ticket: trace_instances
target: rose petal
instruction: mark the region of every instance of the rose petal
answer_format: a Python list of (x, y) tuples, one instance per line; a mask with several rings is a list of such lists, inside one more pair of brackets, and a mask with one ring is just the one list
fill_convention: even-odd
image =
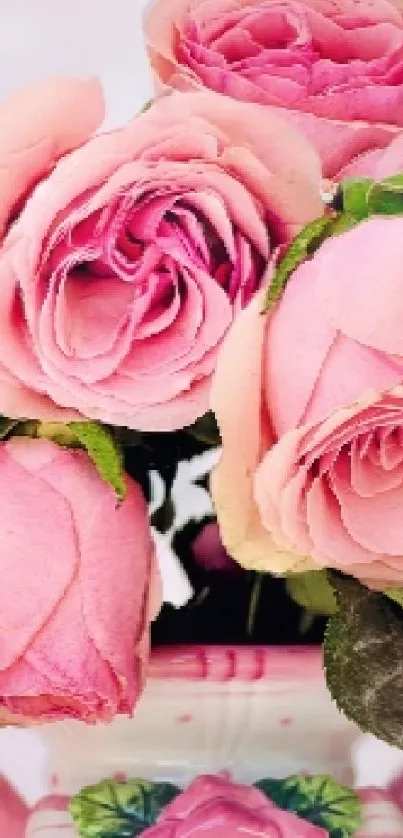
[[(5, 669), (24, 652), (30, 640), (43, 626), (63, 596), (77, 568), (78, 558), (75, 529), (70, 507), (58, 490), (50, 487), (38, 476), (23, 469), (13, 456), (13, 447), (8, 444), (0, 451), (2, 480), (0, 489), (1, 497), (0, 509), (2, 540), (1, 538), (2, 571), (7, 583), (0, 587), (0, 668)], [(26, 595), (23, 602), (24, 618), (21, 617), (22, 595)], [(45, 526), (51, 516), (52, 526)], [(26, 535), (22, 539), (21, 530), (22, 526)]]
[(0, 236), (4, 231), (5, 225), (17, 203), (41, 177), (47, 173), (58, 159), (68, 151), (79, 146), (96, 130), (103, 117), (103, 98), (99, 82), (94, 79), (83, 81), (77, 79), (60, 77), (26, 88), (4, 103), (0, 109), (0, 190), (1, 198), (0, 221)]
[[(296, 558), (279, 551), (270, 534), (262, 525), (253, 492), (253, 473), (259, 463), (261, 452), (267, 445), (268, 428), (263, 428), (261, 424), (260, 395), (262, 368), (262, 351), (266, 331), (265, 318), (261, 317), (262, 296), (258, 294), (247, 308), (239, 314), (226, 339), (220, 354), (212, 390), (211, 405), (216, 414), (223, 442), (221, 461), (212, 474), (211, 486), (223, 543), (230, 554), (241, 564), (248, 568), (258, 569), (271, 566), (276, 572), (286, 571)], [(248, 434), (244, 432), (244, 404), (248, 404)], [(235, 400), (229, 395), (235, 391), (238, 395)], [(249, 352), (243, 351), (246, 345)]]
[[(266, 387), (267, 399), (276, 432), (280, 435), (297, 426), (303, 416), (328, 353), (336, 337), (336, 329), (321, 315), (316, 294), (316, 278), (315, 261), (306, 263), (296, 270), (287, 286), (272, 318), (269, 323), (267, 333)], [(310, 317), (301, 317), (301, 310), (309, 311)], [(314, 330), (311, 323), (315, 323)]]
[[(401, 292), (401, 280), (400, 267), (403, 251), (403, 218), (395, 217), (390, 219), (375, 218), (363, 223), (346, 233), (325, 242), (318, 254), (317, 292), (324, 312), (334, 326), (347, 336), (365, 345), (384, 352), (403, 356), (403, 337), (401, 326), (403, 315), (403, 296)], [(354, 263), (354, 280), (352, 283), (349, 268)], [(361, 253), (361, 259), (357, 264), (356, 253)], [(350, 304), (345, 305), (346, 298)]]
[(360, 496), (351, 490), (351, 483), (345, 469), (341, 470), (340, 460), (333, 469), (332, 476), (332, 482), (334, 490), (340, 504), (342, 521), (355, 542), (362, 547), (375, 553), (403, 557), (403, 530), (401, 524), (401, 505), (403, 501), (403, 483), (387, 492), (376, 494), (369, 498)]

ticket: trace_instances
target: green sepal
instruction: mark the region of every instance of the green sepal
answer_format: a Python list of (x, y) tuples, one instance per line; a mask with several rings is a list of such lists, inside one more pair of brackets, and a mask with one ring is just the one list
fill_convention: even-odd
[(403, 215), (403, 174), (397, 174), (378, 182), (367, 178), (349, 178), (341, 183), (334, 199), (337, 205), (341, 202), (341, 212), (328, 213), (307, 224), (291, 243), (285, 254), (277, 266), (271, 283), (267, 291), (262, 313), (266, 313), (280, 297), (292, 273), (307, 259), (311, 258), (326, 239), (347, 231), (361, 222), (375, 216), (388, 216)]
[(256, 783), (256, 787), (278, 806), (283, 809), (292, 812), (315, 825), (328, 831), (330, 838), (349, 838), (356, 833), (360, 826), (362, 818), (362, 813), (360, 801), (354, 791), (337, 783), (334, 779), (326, 775), (309, 776), (305, 775), (294, 775), (282, 780), (274, 779), (264, 779)]
[(107, 427), (95, 422), (84, 422), (69, 422), (68, 428), (74, 435), (87, 452), (101, 477), (114, 489), (119, 500), (123, 501), (126, 497), (127, 487), (124, 475), (123, 460), (123, 455), (112, 433)]
[(329, 234), (333, 221), (333, 216), (328, 215), (324, 215), (308, 223), (291, 243), (285, 254), (278, 264), (271, 282), (268, 289), (262, 313), (266, 313), (280, 297), (286, 285), (289, 278), (295, 269), (305, 261), (305, 259), (312, 255)]
[(396, 747), (403, 748), (403, 614), (400, 606), (387, 596), (371, 591), (354, 579), (332, 572), (330, 578), (336, 593), (339, 612), (330, 617), (325, 635), (324, 656), (327, 683), (331, 694), (340, 709), (363, 730), (371, 733)]
[(280, 298), (291, 275), (304, 261), (311, 258), (327, 238), (342, 234), (356, 225), (358, 221), (351, 213), (346, 212), (338, 214), (325, 215), (307, 224), (293, 241), (277, 266), (273, 278), (267, 291), (262, 313), (266, 313)]
[(169, 783), (155, 783), (137, 779), (121, 783), (111, 780), (105, 780), (96, 785), (84, 788), (70, 800), (69, 809), (80, 838), (135, 838), (155, 823), (162, 809), (174, 799), (180, 792), (179, 788)]
[(380, 181), (374, 181), (367, 179), (348, 179), (340, 185), (343, 210), (351, 213), (359, 222), (374, 216), (394, 216), (403, 214), (403, 174), (397, 174)]
[(374, 181), (367, 179), (348, 179), (341, 184), (343, 206), (343, 210), (349, 214), (358, 221), (368, 218), (369, 210), (368, 201)]
[(337, 604), (335, 595), (332, 587), (329, 581), (326, 570), (319, 570), (300, 573), (294, 573), (289, 575), (286, 580), (286, 588), (289, 595), (297, 604), (306, 609), (310, 614), (319, 615), (331, 615), (337, 611)]

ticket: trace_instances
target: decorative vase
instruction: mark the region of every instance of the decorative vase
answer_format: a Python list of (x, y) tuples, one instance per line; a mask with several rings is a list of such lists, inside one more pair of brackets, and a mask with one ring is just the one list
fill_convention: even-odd
[(41, 730), (50, 747), (49, 777), (52, 794), (67, 795), (77, 792), (81, 787), (114, 775), (169, 780), (181, 785), (198, 773), (226, 770), (237, 780), (249, 782), (265, 776), (281, 777), (295, 772), (328, 773), (348, 785), (354, 781), (352, 748), (359, 735), (358, 729), (341, 715), (330, 698), (324, 682), (321, 651), (317, 648), (299, 647), (175, 647), (154, 651), (149, 680), (133, 719), (121, 717), (108, 725), (85, 726), (77, 721), (46, 726)]

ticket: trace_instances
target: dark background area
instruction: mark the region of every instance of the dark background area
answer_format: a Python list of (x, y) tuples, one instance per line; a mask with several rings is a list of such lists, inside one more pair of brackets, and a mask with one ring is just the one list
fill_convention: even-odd
[[(256, 577), (253, 573), (236, 568), (230, 572), (207, 570), (195, 563), (190, 546), (204, 524), (192, 522), (175, 538), (174, 547), (185, 568), (195, 592), (194, 600), (179, 610), (165, 604), (152, 629), (152, 645), (166, 645), (182, 643), (199, 644), (312, 644), (322, 642), (325, 623), (324, 619), (316, 618), (308, 630), (301, 631), (303, 610), (289, 598), (283, 580), (274, 578), (269, 575), (263, 576), (259, 600), (252, 631), (248, 633), (247, 626), (251, 596)], [(190, 458), (209, 447), (190, 433), (182, 431), (177, 433), (144, 435), (140, 438), (134, 437), (125, 440), (126, 469), (141, 484), (145, 494), (149, 497), (148, 471), (155, 468), (164, 479), (168, 493), (174, 478), (178, 461)], [(169, 503), (154, 516), (154, 525), (162, 531), (169, 527), (171, 511)]]

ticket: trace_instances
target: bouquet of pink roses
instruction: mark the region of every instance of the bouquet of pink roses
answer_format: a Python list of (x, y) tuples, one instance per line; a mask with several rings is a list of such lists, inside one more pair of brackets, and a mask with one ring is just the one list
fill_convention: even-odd
[(132, 713), (147, 676), (151, 624), (164, 600), (181, 605), (192, 593), (174, 552), (173, 496), (184, 437), (221, 449), (212, 459), (211, 495), (220, 532), (220, 544), (202, 473), (193, 474), (192, 490), (203, 494), (205, 534), (193, 541), (194, 560), (217, 551), (217, 567), (231, 566), (284, 578), (291, 596), (315, 612), (330, 614), (323, 646), (327, 683), (340, 708), (364, 729), (403, 747), (403, 268), (403, 8), (390, 0), (158, 0), (145, 15), (145, 38), (156, 81), (155, 99), (119, 131), (102, 132), (103, 96), (98, 82), (58, 78), (24, 91), (0, 106), (0, 569), (0, 718), (5, 724), (76, 718), (90, 723)]

